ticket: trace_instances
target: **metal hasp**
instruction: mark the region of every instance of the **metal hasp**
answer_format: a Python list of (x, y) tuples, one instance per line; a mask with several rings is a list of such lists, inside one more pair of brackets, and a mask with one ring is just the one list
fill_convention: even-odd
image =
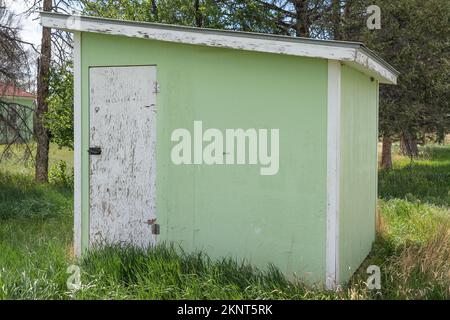
[(90, 147), (88, 150), (89, 155), (100, 155), (101, 153), (101, 148), (99, 147)]

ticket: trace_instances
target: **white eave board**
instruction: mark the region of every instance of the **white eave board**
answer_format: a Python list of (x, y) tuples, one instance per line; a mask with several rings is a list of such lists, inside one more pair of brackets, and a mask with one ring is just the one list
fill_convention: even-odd
[(396, 84), (399, 72), (359, 42), (336, 41), (293, 37), (256, 33), (200, 28), (153, 23), (137, 22), (56, 13), (40, 12), (42, 26), (69, 31), (89, 32), (132, 37), (187, 44), (261, 52), (307, 57), (341, 61), (358, 70), (377, 79), (381, 83)]

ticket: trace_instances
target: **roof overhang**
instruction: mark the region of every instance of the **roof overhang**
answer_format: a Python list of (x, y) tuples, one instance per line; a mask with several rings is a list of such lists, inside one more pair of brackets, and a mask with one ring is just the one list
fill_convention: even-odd
[(303, 38), (257, 33), (210, 29), (142, 22), (136, 22), (66, 14), (40, 12), (42, 26), (73, 32), (89, 32), (156, 40), (186, 44), (207, 46), (279, 54), (334, 60), (340, 61), (386, 84), (396, 84), (399, 72), (361, 43)]

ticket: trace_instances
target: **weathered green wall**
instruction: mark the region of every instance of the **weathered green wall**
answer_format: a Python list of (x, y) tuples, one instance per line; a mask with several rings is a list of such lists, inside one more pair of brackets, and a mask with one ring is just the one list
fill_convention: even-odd
[(376, 81), (371, 81), (370, 77), (347, 66), (342, 66), (341, 81), (342, 98), (341, 131), (341, 160), (340, 213), (340, 248), (339, 252), (340, 262), (340, 280), (344, 282), (348, 280), (368, 254), (375, 238), (375, 219), (377, 195), (377, 149), (378, 89)]
[[(158, 96), (157, 135), (157, 213), (161, 231), (160, 240), (178, 242), (186, 250), (203, 249), (214, 258), (229, 256), (247, 260), (264, 269), (271, 262), (288, 274), (296, 273), (309, 282), (323, 281), (325, 272), (326, 210), (327, 60), (304, 58), (170, 43), (88, 33), (82, 33), (82, 150), (87, 150), (89, 138), (88, 131), (88, 66), (137, 65), (156, 64), (161, 91)], [(280, 169), (276, 176), (259, 176), (259, 165), (187, 165), (177, 166), (171, 163), (170, 154), (173, 144), (169, 138), (175, 128), (192, 128), (194, 120), (202, 120), (205, 128), (273, 128), (280, 129)], [(83, 247), (87, 244), (88, 188), (88, 155), (84, 152), (82, 157)]]
[[(28, 140), (32, 137), (33, 123), (33, 114), (34, 114), (32, 109), (23, 109), (19, 112), (24, 116), (24, 124), (20, 127), (24, 127), (23, 128), (20, 133), (24, 140)], [(3, 97), (2, 100), (8, 103), (12, 103), (30, 108), (34, 108), (34, 99), (18, 97)], [(12, 141), (15, 137), (15, 133), (11, 132), (10, 128), (5, 136), (6, 125), (4, 123), (0, 123), (0, 143), (8, 143)], [(5, 111), (1, 116), (7, 116)], [(17, 121), (21, 121), (20, 125), (22, 123), (21, 119)]]

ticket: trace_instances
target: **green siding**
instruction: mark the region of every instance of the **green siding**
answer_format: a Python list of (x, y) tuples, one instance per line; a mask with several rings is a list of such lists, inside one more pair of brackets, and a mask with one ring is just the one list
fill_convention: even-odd
[[(88, 150), (88, 67), (93, 66), (138, 65), (157, 64), (157, 77), (161, 87), (158, 97), (157, 132), (157, 217), (162, 230), (159, 240), (174, 242), (186, 250), (203, 249), (214, 258), (228, 256), (246, 260), (262, 268), (272, 262), (289, 276), (294, 273), (310, 282), (324, 281), (325, 269), (326, 214), (326, 187), (327, 61), (323, 60), (180, 44), (87, 33), (82, 34), (82, 150)], [(280, 169), (276, 176), (259, 176), (259, 165), (189, 165), (175, 166), (170, 159), (170, 152), (173, 145), (169, 138), (175, 128), (192, 128), (194, 120), (202, 120), (204, 128), (271, 128), (280, 129)], [(83, 248), (87, 244), (88, 190), (88, 155), (82, 152)]]
[(347, 66), (343, 66), (341, 77), (342, 94), (341, 137), (341, 170), (340, 203), (340, 247), (339, 251), (340, 267), (340, 280), (345, 283), (355, 271), (368, 254), (375, 238), (375, 222), (377, 191), (377, 156), (376, 152), (377, 142), (378, 93), (377, 82), (372, 80), (367, 76)]
[[(26, 126), (24, 124), (21, 134), (26, 141), (32, 138), (32, 134), (33, 126), (33, 110), (24, 109), (23, 113)], [(14, 103), (25, 107), (34, 108), (35, 104), (34, 103), (34, 99), (18, 97), (3, 97), (3, 101), (10, 103)], [(1, 138), (7, 138), (0, 141), (0, 143), (6, 143), (14, 138), (15, 134), (9, 132), (7, 137), (0, 137)], [(3, 133), (6, 127), (4, 124), (0, 124), (1, 127), (0, 130)], [(3, 116), (7, 116), (4, 113)], [(22, 121), (19, 118), (18, 121)], [(30, 129), (28, 131), (27, 127)]]

